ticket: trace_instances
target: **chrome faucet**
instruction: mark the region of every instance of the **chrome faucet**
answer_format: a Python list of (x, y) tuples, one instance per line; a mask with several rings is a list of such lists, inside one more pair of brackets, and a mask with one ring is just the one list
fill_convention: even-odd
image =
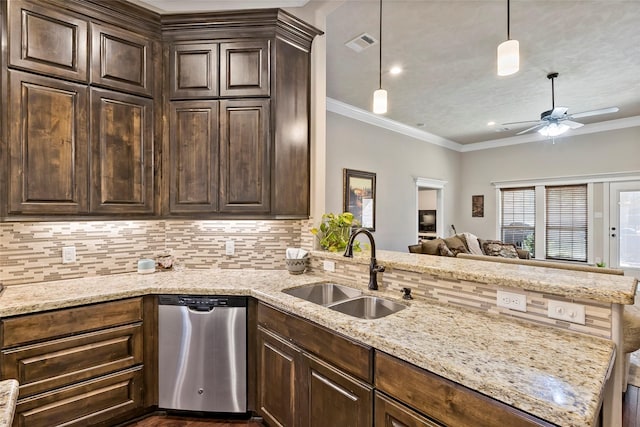
[(361, 228), (354, 230), (350, 236), (344, 255), (346, 257), (353, 257), (353, 246), (356, 236), (360, 234), (365, 234), (369, 239), (371, 246), (371, 254), (369, 271), (370, 275), (368, 288), (372, 290), (378, 290), (377, 273), (385, 271), (385, 266), (377, 265), (376, 258), (375, 243), (373, 235), (365, 228)]

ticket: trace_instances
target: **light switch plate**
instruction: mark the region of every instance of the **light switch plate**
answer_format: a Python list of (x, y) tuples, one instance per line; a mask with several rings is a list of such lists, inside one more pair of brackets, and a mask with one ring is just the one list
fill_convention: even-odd
[(75, 263), (76, 261), (76, 250), (75, 246), (70, 246), (66, 247), (62, 247), (62, 262), (63, 264), (70, 263)]
[(225, 246), (225, 251), (226, 255), (234, 255), (235, 253), (235, 242), (232, 240), (227, 240)]
[(550, 300), (548, 306), (548, 317), (573, 323), (585, 325), (585, 306), (580, 304), (571, 303), (562, 301)]
[(324, 271), (330, 272), (334, 272), (335, 270), (335, 262), (326, 260), (324, 260), (323, 263), (323, 267)]
[(497, 306), (513, 310), (525, 312), (527, 311), (526, 294), (522, 294), (504, 291), (498, 290), (497, 293)]

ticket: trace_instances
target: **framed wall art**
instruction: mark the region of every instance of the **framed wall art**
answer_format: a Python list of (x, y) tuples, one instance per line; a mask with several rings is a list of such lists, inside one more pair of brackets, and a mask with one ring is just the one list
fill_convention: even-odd
[(374, 173), (348, 169), (343, 169), (343, 211), (352, 213), (355, 220), (359, 223), (358, 227), (366, 228), (371, 231), (375, 231), (375, 204), (376, 182), (376, 174)]
[(484, 195), (473, 195), (472, 198), (472, 217), (484, 217)]

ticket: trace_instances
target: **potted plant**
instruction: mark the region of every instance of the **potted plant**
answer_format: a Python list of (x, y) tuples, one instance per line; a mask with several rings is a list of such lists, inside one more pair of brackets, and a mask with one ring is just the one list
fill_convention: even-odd
[[(322, 221), (319, 228), (312, 228), (311, 232), (319, 239), (319, 243), (322, 248), (331, 252), (339, 252), (345, 250), (349, 239), (352, 227), (359, 225), (353, 214), (349, 212), (344, 212), (340, 214), (327, 213), (322, 215)], [(354, 251), (360, 251), (360, 245), (357, 240), (353, 246)]]

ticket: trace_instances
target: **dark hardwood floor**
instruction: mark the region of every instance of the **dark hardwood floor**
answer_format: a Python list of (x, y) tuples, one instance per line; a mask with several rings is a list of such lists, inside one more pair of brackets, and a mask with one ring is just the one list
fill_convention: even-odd
[[(266, 427), (266, 425), (258, 421), (252, 420), (213, 420), (202, 418), (182, 417), (171, 415), (154, 415), (127, 425), (127, 427)], [(640, 388), (629, 385), (624, 397), (623, 410), (623, 427), (640, 427)]]

